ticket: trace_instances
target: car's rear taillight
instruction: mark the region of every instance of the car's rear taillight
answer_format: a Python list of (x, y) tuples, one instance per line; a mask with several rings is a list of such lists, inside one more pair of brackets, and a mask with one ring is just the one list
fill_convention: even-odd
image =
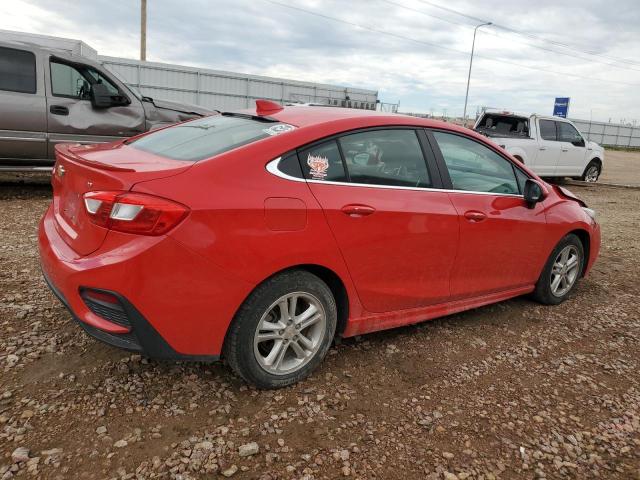
[(84, 202), (86, 210), (91, 221), (97, 225), (113, 230), (129, 233), (133, 233), (145, 235), (161, 235), (169, 231), (182, 221), (187, 215), (189, 210), (186, 206), (166, 199), (145, 194), (113, 191), (99, 191), (84, 193)]

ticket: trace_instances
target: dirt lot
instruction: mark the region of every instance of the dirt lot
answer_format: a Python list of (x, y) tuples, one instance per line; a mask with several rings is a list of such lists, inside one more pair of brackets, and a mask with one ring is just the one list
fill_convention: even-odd
[[(221, 365), (180, 364), (151, 361), (97, 343), (81, 332), (41, 280), (36, 249), (36, 223), (49, 201), (50, 189), (44, 184), (0, 186), (0, 478), (165, 478), (188, 479), (240, 478), (338, 478), (421, 479), (640, 478), (640, 290), (639, 189), (570, 186), (598, 211), (604, 234), (602, 254), (591, 275), (582, 281), (574, 297), (558, 307), (545, 307), (522, 298), (427, 323), (346, 341), (333, 348), (320, 370), (304, 383), (275, 393), (251, 390)], [(258, 448), (257, 454), (242, 457), (239, 450)]]
[(633, 152), (606, 150), (605, 155), (605, 164), (601, 178), (601, 182), (627, 185), (640, 186), (640, 151), (631, 151)]

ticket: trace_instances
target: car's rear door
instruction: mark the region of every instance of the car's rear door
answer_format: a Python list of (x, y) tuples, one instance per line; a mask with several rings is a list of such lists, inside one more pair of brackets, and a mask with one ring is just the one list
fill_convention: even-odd
[(29, 160), (46, 160), (46, 126), (47, 120), (45, 112), (46, 105), (44, 84), (41, 72), (37, 67), (37, 54), (27, 49), (12, 48), (1, 46), (0, 51), (0, 162), (5, 163), (11, 162), (18, 165)]
[(425, 160), (428, 145), (423, 131), (409, 128), (390, 128), (359, 131), (317, 144), (298, 152), (300, 161), (312, 192), (321, 205), (347, 265), (365, 309), (371, 312), (384, 312), (414, 308), (447, 301), (449, 297), (449, 274), (455, 258), (458, 242), (458, 221), (457, 214), (446, 192), (439, 189), (440, 181), (435, 164)]
[(527, 174), (495, 149), (475, 139), (459, 133), (433, 130), (428, 132), (446, 188), (450, 188), (449, 196), (460, 218), (460, 236), (458, 253), (451, 274), (451, 291), (452, 299), (472, 297), (534, 284), (546, 257), (546, 222), (543, 203), (538, 203), (532, 208), (528, 207), (521, 193)]
[(539, 150), (534, 162), (531, 166), (536, 173), (541, 176), (551, 176), (555, 175), (557, 166), (561, 152), (561, 144), (558, 142), (556, 122), (548, 119), (537, 119), (538, 137), (538, 148)]

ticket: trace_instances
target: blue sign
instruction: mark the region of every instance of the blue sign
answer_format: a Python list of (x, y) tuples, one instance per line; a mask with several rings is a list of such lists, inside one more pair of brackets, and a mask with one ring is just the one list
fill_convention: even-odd
[(554, 105), (553, 116), (557, 116), (567, 118), (570, 100), (570, 97), (556, 97)]

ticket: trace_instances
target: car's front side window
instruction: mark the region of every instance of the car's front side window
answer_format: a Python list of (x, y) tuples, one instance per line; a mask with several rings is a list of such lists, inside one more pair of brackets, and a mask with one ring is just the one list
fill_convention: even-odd
[(354, 183), (393, 186), (414, 187), (430, 187), (431, 183), (425, 160), (416, 132), (409, 129), (384, 129), (356, 133), (343, 136), (339, 140), (351, 181)]
[(456, 190), (519, 195), (520, 191), (516, 178), (513, 165), (507, 160), (489, 148), (473, 140), (460, 135), (435, 131), (434, 135), (450, 176), (453, 188)]
[(563, 122), (557, 122), (558, 126), (558, 141), (565, 142), (574, 143), (582, 141), (582, 137), (575, 127), (569, 123)]

